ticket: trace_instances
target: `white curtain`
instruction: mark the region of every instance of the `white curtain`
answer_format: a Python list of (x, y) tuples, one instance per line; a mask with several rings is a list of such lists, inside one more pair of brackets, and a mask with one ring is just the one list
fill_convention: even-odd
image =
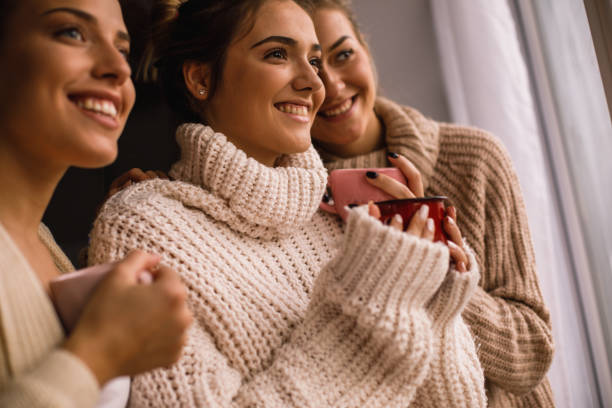
[(522, 53), (516, 24), (508, 0), (431, 0), (434, 25), (452, 121), (475, 126), (488, 130), (501, 139), (511, 155), (520, 180), (525, 201), (535, 249), (541, 287), (551, 314), (556, 347), (555, 357), (549, 375), (558, 407), (588, 407), (595, 404), (596, 386), (577, 294), (563, 243), (549, 170), (538, 125), (537, 114), (526, 63)]

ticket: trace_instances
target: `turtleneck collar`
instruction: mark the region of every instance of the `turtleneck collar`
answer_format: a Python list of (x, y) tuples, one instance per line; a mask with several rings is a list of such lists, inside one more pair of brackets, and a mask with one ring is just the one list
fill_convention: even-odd
[[(367, 156), (377, 157), (390, 151), (403, 155), (409, 159), (420, 170), (425, 190), (429, 185), (439, 155), (439, 127), (438, 123), (426, 117), (416, 110), (408, 107), (403, 107), (383, 97), (378, 97), (375, 104), (375, 112), (384, 125), (386, 149), (377, 150), (357, 158), (342, 158), (320, 149), (319, 151), (328, 169), (353, 168)], [(377, 160), (367, 160), (373, 162)]]
[(268, 167), (246, 156), (245, 152), (235, 147), (223, 134), (214, 132), (210, 127), (194, 123), (182, 124), (177, 130), (176, 138), (181, 150), (181, 158), (170, 170), (171, 177), (202, 188), (209, 193), (206, 197), (182, 196), (181, 200), (190, 206), (201, 209), (214, 218), (228, 224), (231, 228), (255, 237), (270, 238), (291, 233), (309, 221), (317, 210), (327, 182), (327, 172), (323, 165), (319, 156), (312, 146), (305, 153), (283, 156), (278, 160), (275, 167)]

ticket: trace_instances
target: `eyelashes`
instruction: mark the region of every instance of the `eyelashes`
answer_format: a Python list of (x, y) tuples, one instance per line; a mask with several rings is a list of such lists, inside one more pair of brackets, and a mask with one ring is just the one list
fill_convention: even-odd
[[(270, 60), (287, 61), (289, 58), (288, 52), (285, 48), (279, 47), (280, 48), (275, 48), (266, 52), (264, 56), (264, 60)], [(309, 64), (316, 70), (314, 71), (318, 73), (322, 66), (322, 61), (320, 57), (313, 57), (309, 59)]]

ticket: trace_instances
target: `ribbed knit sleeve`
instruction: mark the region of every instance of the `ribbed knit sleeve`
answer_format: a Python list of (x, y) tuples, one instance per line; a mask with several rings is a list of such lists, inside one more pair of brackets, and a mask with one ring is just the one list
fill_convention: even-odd
[[(482, 269), (482, 281), (464, 311), (463, 316), (475, 336), (480, 360), (483, 366), (487, 380), (491, 383), (518, 396), (530, 392), (544, 379), (552, 361), (554, 348), (549, 314), (544, 302), (539, 286), (534, 254), (521, 189), (511, 161), (506, 151), (495, 138), (483, 131), (462, 127), (447, 126), (443, 128), (449, 149), (457, 149), (460, 157), (479, 156), (478, 162), (472, 169), (455, 170), (456, 177), (465, 171), (479, 182), (478, 189), (469, 195), (457, 190), (458, 183), (448, 171), (439, 177), (440, 185), (447, 183), (451, 195), (458, 208), (460, 228), (474, 249)], [(464, 197), (457, 198), (458, 193)]]
[(49, 353), (36, 367), (5, 384), (0, 393), (0, 406), (15, 408), (82, 408), (95, 406), (99, 396), (99, 387), (96, 379), (90, 370), (77, 358), (69, 352), (58, 349)]

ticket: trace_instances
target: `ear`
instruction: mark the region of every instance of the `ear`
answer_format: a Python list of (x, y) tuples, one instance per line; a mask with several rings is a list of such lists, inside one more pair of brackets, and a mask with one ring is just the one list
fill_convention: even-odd
[(203, 101), (208, 98), (210, 81), (210, 70), (207, 64), (197, 61), (186, 61), (183, 65), (183, 76), (187, 88), (194, 98), (198, 100)]

